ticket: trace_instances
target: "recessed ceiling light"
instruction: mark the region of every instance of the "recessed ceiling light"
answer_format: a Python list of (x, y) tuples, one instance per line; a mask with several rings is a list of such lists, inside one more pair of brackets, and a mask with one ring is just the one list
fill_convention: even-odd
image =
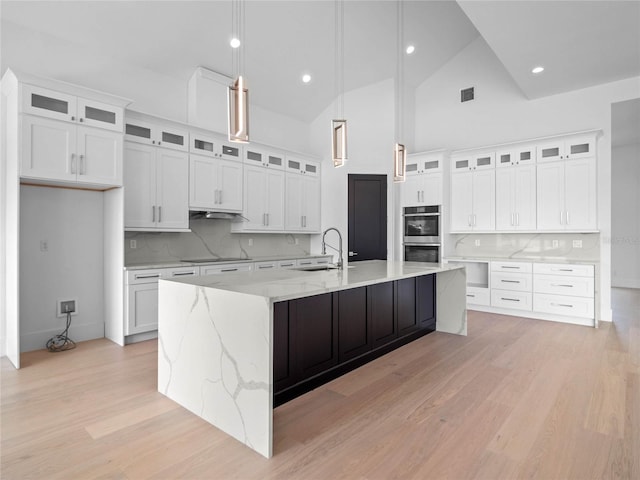
[(311, 80), (311, 76), (308, 74), (304, 74), (302, 77), (303, 84), (304, 83), (309, 83)]
[(235, 49), (239, 47), (241, 42), (240, 41), (239, 39), (234, 37), (230, 41), (230, 46)]
[(542, 66), (536, 66), (530, 71), (534, 74), (538, 74), (543, 72), (544, 71), (544, 67)]
[(406, 49), (406, 53), (410, 55), (410, 54), (414, 53), (415, 49), (415, 46), (413, 45), (408, 45)]

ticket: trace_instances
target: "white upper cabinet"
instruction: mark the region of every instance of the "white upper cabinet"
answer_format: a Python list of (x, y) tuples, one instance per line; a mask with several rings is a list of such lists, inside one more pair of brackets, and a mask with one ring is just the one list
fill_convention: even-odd
[(188, 131), (182, 127), (169, 124), (156, 123), (152, 120), (147, 120), (134, 118), (127, 118), (125, 124), (125, 140), (182, 151), (188, 151)]
[(210, 210), (236, 212), (242, 212), (243, 170), (243, 165), (238, 161), (231, 161), (213, 157), (209, 157), (191, 153), (189, 160), (189, 208), (193, 210)]
[(256, 144), (252, 144), (244, 149), (244, 163), (247, 165), (259, 166), (279, 170), (284, 170), (285, 166), (285, 154)]
[(123, 108), (90, 99), (26, 84), (23, 85), (22, 106), (23, 113), (35, 115), (119, 132), (123, 131)]
[(268, 168), (263, 166), (245, 165), (244, 172), (243, 215), (247, 220), (240, 223), (232, 223), (232, 232), (255, 231), (284, 231), (284, 205), (285, 187), (284, 174), (282, 170)]
[(408, 156), (406, 168), (406, 180), (401, 186), (401, 192), (402, 206), (441, 205), (442, 201), (443, 173), (443, 165), (444, 157), (442, 153), (433, 154), (427, 153), (421, 153)]
[(22, 122), (22, 149), (20, 174), (22, 178), (56, 181), (101, 186), (122, 186), (122, 174), (123, 142), (121, 133), (81, 126), (44, 117), (24, 115)]
[(490, 231), (495, 229), (495, 170), (482, 170), (476, 171), (457, 172), (451, 175), (451, 232), (484, 231)]
[(306, 233), (315, 233), (320, 231), (320, 164), (299, 155), (287, 154), (285, 166), (285, 230)]
[(241, 146), (228, 141), (225, 137), (192, 132), (190, 136), (190, 143), (189, 152), (201, 155), (241, 162), (243, 151)]
[(520, 231), (524, 230), (531, 231), (536, 229), (536, 170), (534, 164), (526, 165), (516, 163), (512, 168), (497, 168), (496, 173), (496, 231)]
[(535, 145), (526, 144), (528, 145), (519, 145), (511, 147), (503, 148), (497, 150), (495, 155), (496, 159), (496, 166), (500, 168), (522, 165), (528, 165), (535, 164), (536, 158), (536, 149)]
[(583, 159), (544, 163), (537, 165), (537, 229), (541, 231), (593, 231), (597, 229), (597, 221), (596, 212), (597, 208), (596, 197), (597, 186), (596, 177), (596, 158), (581, 158)]
[(188, 208), (189, 204), (189, 162), (187, 153), (133, 142), (125, 142), (124, 182), (125, 190), (124, 204), (125, 208), (125, 229), (132, 230), (168, 231), (185, 230), (189, 228)]
[(486, 151), (474, 152), (470, 151), (470, 152), (453, 153), (451, 160), (451, 169), (452, 173), (466, 171), (471, 171), (495, 168), (495, 152), (491, 151)]
[(537, 146), (537, 162), (544, 162), (594, 157), (595, 155), (596, 137), (595, 133), (587, 134), (574, 135), (566, 137), (559, 137), (551, 140), (540, 142)]

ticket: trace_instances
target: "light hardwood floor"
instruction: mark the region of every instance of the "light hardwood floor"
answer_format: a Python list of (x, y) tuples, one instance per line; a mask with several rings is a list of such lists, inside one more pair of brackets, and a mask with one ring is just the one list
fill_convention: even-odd
[(266, 460), (156, 392), (157, 343), (150, 341), (121, 348), (106, 340), (79, 343), (77, 349), (62, 353), (34, 352), (22, 355), (23, 369), (16, 371), (3, 358), (1, 387), (1, 475), (2, 480), (31, 478), (196, 479), (295, 479), (381, 478), (579, 479), (640, 478), (640, 290), (614, 290), (614, 322), (596, 329), (520, 318), (470, 312), (468, 338), (434, 332), (275, 410), (275, 457)]

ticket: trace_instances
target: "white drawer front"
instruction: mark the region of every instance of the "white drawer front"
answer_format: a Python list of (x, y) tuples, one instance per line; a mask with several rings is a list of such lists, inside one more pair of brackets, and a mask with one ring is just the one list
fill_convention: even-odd
[(133, 284), (156, 283), (162, 276), (162, 269), (148, 269), (144, 270), (128, 270), (127, 275), (128, 284), (133, 285)]
[(540, 293), (585, 297), (594, 298), (594, 279), (591, 277), (575, 277), (555, 275), (534, 275), (534, 292)]
[(532, 294), (527, 292), (521, 292), (493, 289), (491, 291), (491, 306), (496, 307), (514, 309), (532, 311)]
[(255, 262), (254, 265), (254, 270), (259, 271), (265, 271), (278, 269), (278, 263), (274, 261), (268, 261), (266, 262)]
[(490, 300), (489, 289), (485, 288), (467, 287), (466, 295), (467, 299), (467, 304), (472, 305), (483, 305), (490, 306)]
[(222, 273), (245, 272), (253, 270), (253, 265), (250, 263), (241, 263), (237, 264), (226, 264), (220, 265), (200, 266), (200, 276), (218, 274)]
[(297, 264), (296, 260), (282, 260), (278, 262), (278, 267), (282, 269), (287, 269), (292, 268), (297, 266)]
[(514, 273), (492, 272), (491, 277), (491, 289), (498, 289), (515, 291), (532, 292), (532, 273)]
[(534, 266), (534, 273), (571, 276), (577, 276), (594, 277), (594, 265), (583, 265), (561, 264), (554, 264), (536, 263)]
[(505, 272), (509, 272), (532, 273), (532, 264), (525, 262), (499, 262), (491, 261), (491, 270), (495, 272), (503, 271)]
[(199, 266), (189, 266), (191, 267), (179, 268), (163, 269), (161, 278), (166, 279), (179, 278), (197, 276), (199, 275)]
[(542, 294), (536, 293), (534, 296), (534, 310), (540, 312), (587, 318), (594, 318), (594, 298), (573, 297), (547, 294)]

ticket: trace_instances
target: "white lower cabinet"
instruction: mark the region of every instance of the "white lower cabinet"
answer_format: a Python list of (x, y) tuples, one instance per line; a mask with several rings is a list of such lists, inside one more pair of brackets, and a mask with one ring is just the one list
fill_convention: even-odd
[(199, 272), (198, 267), (191, 267), (136, 270), (125, 272), (125, 310), (124, 332), (125, 336), (157, 330), (158, 326), (158, 279), (178, 278), (189, 276), (197, 276)]
[[(468, 259), (462, 260), (449, 259), (448, 263), (464, 264), (467, 271), (467, 305), (470, 310), (476, 310), (519, 315), (514, 310), (523, 311), (522, 316), (592, 326), (595, 321), (595, 266), (588, 264), (539, 263), (497, 260), (492, 261)], [(489, 264), (488, 272), (485, 266)]]

